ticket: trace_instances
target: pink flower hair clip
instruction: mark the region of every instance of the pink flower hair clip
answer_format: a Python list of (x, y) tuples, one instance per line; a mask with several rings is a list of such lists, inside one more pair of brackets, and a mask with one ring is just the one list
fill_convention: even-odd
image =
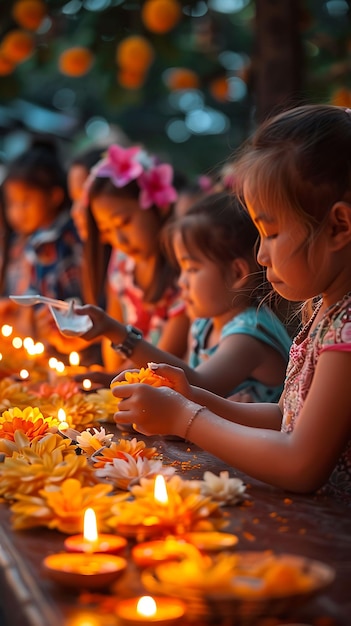
[(127, 185), (135, 179), (140, 189), (139, 201), (141, 209), (148, 209), (154, 205), (161, 209), (167, 208), (169, 204), (175, 202), (178, 196), (176, 190), (172, 185), (173, 177), (173, 169), (171, 165), (167, 164), (157, 164), (155, 159), (147, 154), (143, 149), (138, 146), (129, 148), (124, 148), (117, 145), (112, 145), (108, 150), (106, 155), (91, 171), (92, 180), (98, 177), (109, 178), (115, 187), (121, 188)]

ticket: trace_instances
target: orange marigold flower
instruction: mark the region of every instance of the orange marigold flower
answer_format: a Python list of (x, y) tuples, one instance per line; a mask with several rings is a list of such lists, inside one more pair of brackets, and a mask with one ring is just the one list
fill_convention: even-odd
[(19, 0), (13, 5), (12, 15), (16, 22), (22, 27), (32, 31), (37, 30), (46, 14), (46, 10), (45, 3), (40, 0)]
[(117, 458), (121, 459), (125, 459), (127, 453), (135, 459), (139, 457), (152, 459), (151, 458), (155, 458), (157, 451), (155, 447), (147, 448), (145, 442), (139, 441), (135, 438), (131, 439), (133, 440), (121, 439), (117, 442), (113, 442), (109, 447), (105, 447), (99, 454), (94, 455), (94, 468), (102, 468), (107, 463), (113, 463), (113, 459)]
[(182, 11), (180, 3), (176, 0), (146, 0), (142, 7), (141, 14), (144, 25), (152, 32), (160, 34), (167, 33), (175, 27), (181, 19)]
[(94, 58), (92, 52), (86, 48), (82, 47), (73, 47), (61, 53), (59, 60), (59, 70), (64, 74), (73, 77), (77, 77), (85, 75), (91, 68)]
[(26, 407), (23, 411), (17, 407), (15, 407), (8, 410), (4, 411), (0, 417), (0, 438), (4, 438), (14, 442), (15, 431), (19, 430), (26, 434), (30, 441), (36, 437), (43, 437), (48, 431), (53, 424), (53, 418), (44, 418), (39, 409), (39, 408)]
[(31, 34), (20, 30), (13, 30), (6, 34), (1, 43), (1, 53), (11, 61), (16, 64), (23, 62), (34, 52), (34, 39)]
[[(142, 368), (136, 372), (134, 371), (126, 372), (124, 381), (116, 381), (111, 383), (111, 389), (121, 385), (129, 384), (142, 383), (157, 387), (165, 386), (173, 388), (172, 384), (169, 380), (164, 377), (157, 374), (152, 370), (148, 368)], [(116, 397), (117, 402), (120, 400)]]

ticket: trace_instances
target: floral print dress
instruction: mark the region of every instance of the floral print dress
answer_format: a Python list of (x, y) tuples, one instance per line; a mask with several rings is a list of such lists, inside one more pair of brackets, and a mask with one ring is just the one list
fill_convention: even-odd
[[(290, 355), (285, 384), (284, 405), (282, 431), (288, 433), (292, 432), (297, 421), (312, 382), (319, 356), (323, 351), (346, 351), (351, 352), (351, 293), (348, 293), (343, 299), (328, 309), (320, 322), (313, 332), (309, 332), (318, 309), (318, 307), (310, 320), (295, 339), (290, 350)], [(347, 503), (351, 505), (351, 438), (345, 444), (345, 448), (329, 478), (328, 483), (322, 488), (323, 492), (330, 493)], [(350, 398), (350, 421), (351, 419), (351, 396)]]

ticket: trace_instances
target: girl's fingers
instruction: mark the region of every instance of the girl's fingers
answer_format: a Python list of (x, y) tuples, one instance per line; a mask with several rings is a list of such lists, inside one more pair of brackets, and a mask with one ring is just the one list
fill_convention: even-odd
[(138, 373), (140, 371), (137, 369), (127, 369), (129, 370), (124, 370), (117, 375), (117, 376), (112, 379), (111, 384), (111, 386), (114, 382), (118, 382), (125, 381), (125, 374), (128, 372), (134, 373)]

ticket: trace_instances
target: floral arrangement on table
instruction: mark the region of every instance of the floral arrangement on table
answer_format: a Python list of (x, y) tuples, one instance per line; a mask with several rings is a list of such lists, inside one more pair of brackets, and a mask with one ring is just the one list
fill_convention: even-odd
[[(102, 531), (116, 527), (116, 520), (131, 527), (157, 517), (157, 524), (175, 533), (187, 530), (210, 530), (221, 527), (225, 522), (218, 503), (213, 496), (201, 494), (202, 481), (186, 481), (174, 475), (175, 467), (164, 465), (155, 447), (147, 447), (144, 441), (121, 439), (112, 442), (113, 436), (102, 427), (95, 427), (81, 431), (70, 428), (63, 432), (59, 430), (59, 421), (57, 417), (45, 416), (38, 407), (28, 407), (22, 409), (16, 407), (5, 410), (0, 416), (0, 454), (3, 458), (0, 468), (0, 495), (10, 506), (14, 529), (23, 529), (44, 526), (66, 533), (82, 532), (82, 510), (90, 506), (94, 506), (99, 526)], [(169, 505), (157, 505), (153, 498), (153, 490), (156, 476), (161, 474), (166, 478), (169, 495)], [(72, 386), (66, 385), (66, 400), (75, 398), (76, 392)], [(37, 397), (46, 399), (52, 395), (47, 385)]]

